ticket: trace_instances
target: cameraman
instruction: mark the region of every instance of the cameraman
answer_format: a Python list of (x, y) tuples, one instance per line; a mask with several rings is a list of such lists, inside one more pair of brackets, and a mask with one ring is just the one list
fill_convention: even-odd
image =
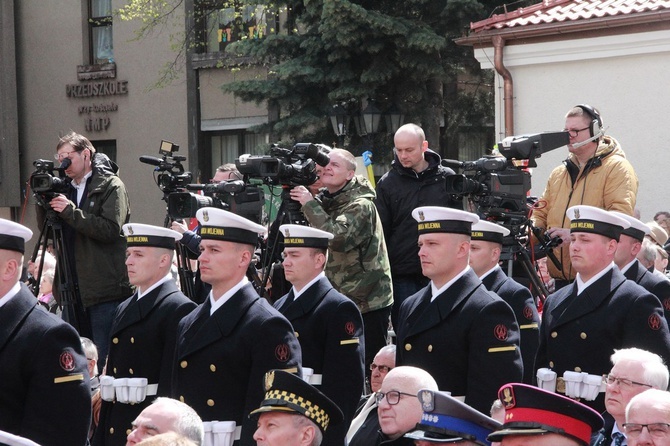
[[(92, 339), (98, 348), (100, 357), (99, 368), (103, 369), (108, 349), (108, 340), (112, 319), (117, 305), (132, 294), (125, 266), (126, 242), (121, 228), (129, 219), (129, 201), (125, 186), (117, 175), (118, 166), (105, 155), (97, 152), (90, 141), (82, 135), (72, 132), (59, 139), (55, 158), (62, 163), (66, 158), (71, 161), (64, 173), (72, 180), (67, 194), (56, 194), (47, 205), (66, 223), (62, 227), (64, 245), (71, 275), (68, 279), (75, 290), (78, 286), (85, 314), (75, 316), (75, 306), (65, 305), (63, 309), (63, 318), (73, 324), (79, 324), (80, 333), (90, 327)], [(38, 224), (43, 224), (45, 209), (38, 206)], [(54, 283), (55, 295), (59, 297), (60, 282)], [(56, 265), (60, 269), (64, 265)]]
[(555, 279), (557, 290), (573, 281), (577, 272), (571, 266), (569, 251), (570, 232), (566, 212), (568, 208), (580, 204), (594, 206), (602, 209), (618, 211), (628, 215), (633, 215), (638, 187), (638, 179), (632, 166), (628, 161), (618, 142), (612, 137), (604, 133), (602, 118), (596, 108), (583, 104), (571, 108), (566, 116), (565, 129), (569, 134), (569, 156), (560, 166), (554, 169), (550, 175), (544, 192), (533, 211), (533, 223), (540, 228), (545, 228), (549, 237), (560, 237), (564, 242), (553, 251), (562, 264), (562, 271), (551, 261), (547, 262), (550, 275)]

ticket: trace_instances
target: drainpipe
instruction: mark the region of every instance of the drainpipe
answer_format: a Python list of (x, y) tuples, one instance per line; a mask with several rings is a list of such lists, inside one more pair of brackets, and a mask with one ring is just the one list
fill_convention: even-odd
[(514, 110), (513, 103), (513, 80), (511, 74), (503, 64), (503, 50), (505, 42), (502, 36), (493, 36), (492, 41), (494, 48), (494, 66), (497, 72), (503, 79), (503, 99), (505, 119), (505, 137), (514, 135), (514, 118), (513, 114)]

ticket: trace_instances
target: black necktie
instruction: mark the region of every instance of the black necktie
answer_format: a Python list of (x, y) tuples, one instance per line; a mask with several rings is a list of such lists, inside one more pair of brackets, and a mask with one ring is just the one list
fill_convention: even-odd
[(613, 446), (622, 446), (626, 437), (620, 432), (615, 432), (612, 434), (613, 442)]

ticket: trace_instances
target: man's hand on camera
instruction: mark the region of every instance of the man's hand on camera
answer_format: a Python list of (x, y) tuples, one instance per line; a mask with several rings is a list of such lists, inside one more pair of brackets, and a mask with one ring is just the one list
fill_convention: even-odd
[(311, 200), (313, 200), (313, 197), (309, 190), (303, 186), (295, 186), (290, 192), (291, 199), (298, 202), (302, 205)]
[(558, 228), (551, 228), (546, 231), (546, 235), (551, 238), (561, 237), (562, 242), (559, 246), (568, 245), (570, 242), (570, 230), (566, 228), (562, 228), (556, 227)]
[[(49, 204), (54, 211), (60, 213), (72, 202), (62, 194), (58, 194), (53, 198), (52, 198)], [(74, 208), (74, 203), (73, 206)]]
[(182, 221), (175, 221), (177, 220), (173, 221), (171, 225), (171, 229), (182, 234), (188, 230), (188, 226)]

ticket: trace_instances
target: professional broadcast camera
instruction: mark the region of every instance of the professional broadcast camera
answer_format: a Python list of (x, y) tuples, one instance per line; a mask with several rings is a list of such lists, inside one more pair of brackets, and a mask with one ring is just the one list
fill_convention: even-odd
[(202, 191), (204, 195), (195, 194), (190, 192), (173, 192), (168, 195), (168, 214), (172, 219), (194, 218), (198, 209), (205, 207), (214, 207), (230, 211), (260, 224), (264, 202), (264, 193), (260, 187), (246, 184), (240, 180), (230, 180), (215, 184), (189, 184), (184, 187), (190, 191), (198, 190)]
[[(524, 168), (536, 167), (535, 158), (546, 152), (568, 144), (569, 140), (568, 132), (546, 132), (537, 134), (507, 137), (497, 145), (502, 156), (489, 155), (474, 161), (443, 160), (442, 165), (463, 169), (466, 175), (451, 175), (446, 177), (446, 188), (448, 193), (460, 196), (468, 196), (477, 206), (477, 211), (480, 216), (512, 225), (524, 223), (528, 215), (527, 194), (531, 187), (530, 173)], [(523, 160), (528, 161), (519, 165), (514, 163)]]
[(65, 175), (65, 171), (71, 163), (70, 158), (65, 158), (59, 167), (55, 169), (53, 161), (42, 159), (34, 160), (33, 165), (36, 170), (30, 175), (30, 187), (33, 192), (40, 203), (48, 203), (57, 193), (67, 193), (71, 179)]
[(292, 186), (302, 185), (306, 186), (314, 183), (317, 178), (316, 165), (325, 166), (329, 163), (329, 157), (322, 145), (309, 143), (298, 143), (291, 149), (282, 148), (275, 144), (270, 147), (270, 156), (255, 156), (247, 154), (240, 156), (235, 162), (238, 169), (246, 178), (260, 178), (268, 184)]
[(174, 192), (180, 189), (184, 189), (186, 185), (192, 182), (192, 173), (186, 171), (181, 163), (186, 160), (186, 157), (173, 154), (179, 150), (179, 146), (168, 141), (162, 140), (159, 152), (162, 158), (150, 156), (140, 156), (139, 160), (144, 163), (156, 166), (154, 172), (155, 182), (164, 193), (167, 194)]

